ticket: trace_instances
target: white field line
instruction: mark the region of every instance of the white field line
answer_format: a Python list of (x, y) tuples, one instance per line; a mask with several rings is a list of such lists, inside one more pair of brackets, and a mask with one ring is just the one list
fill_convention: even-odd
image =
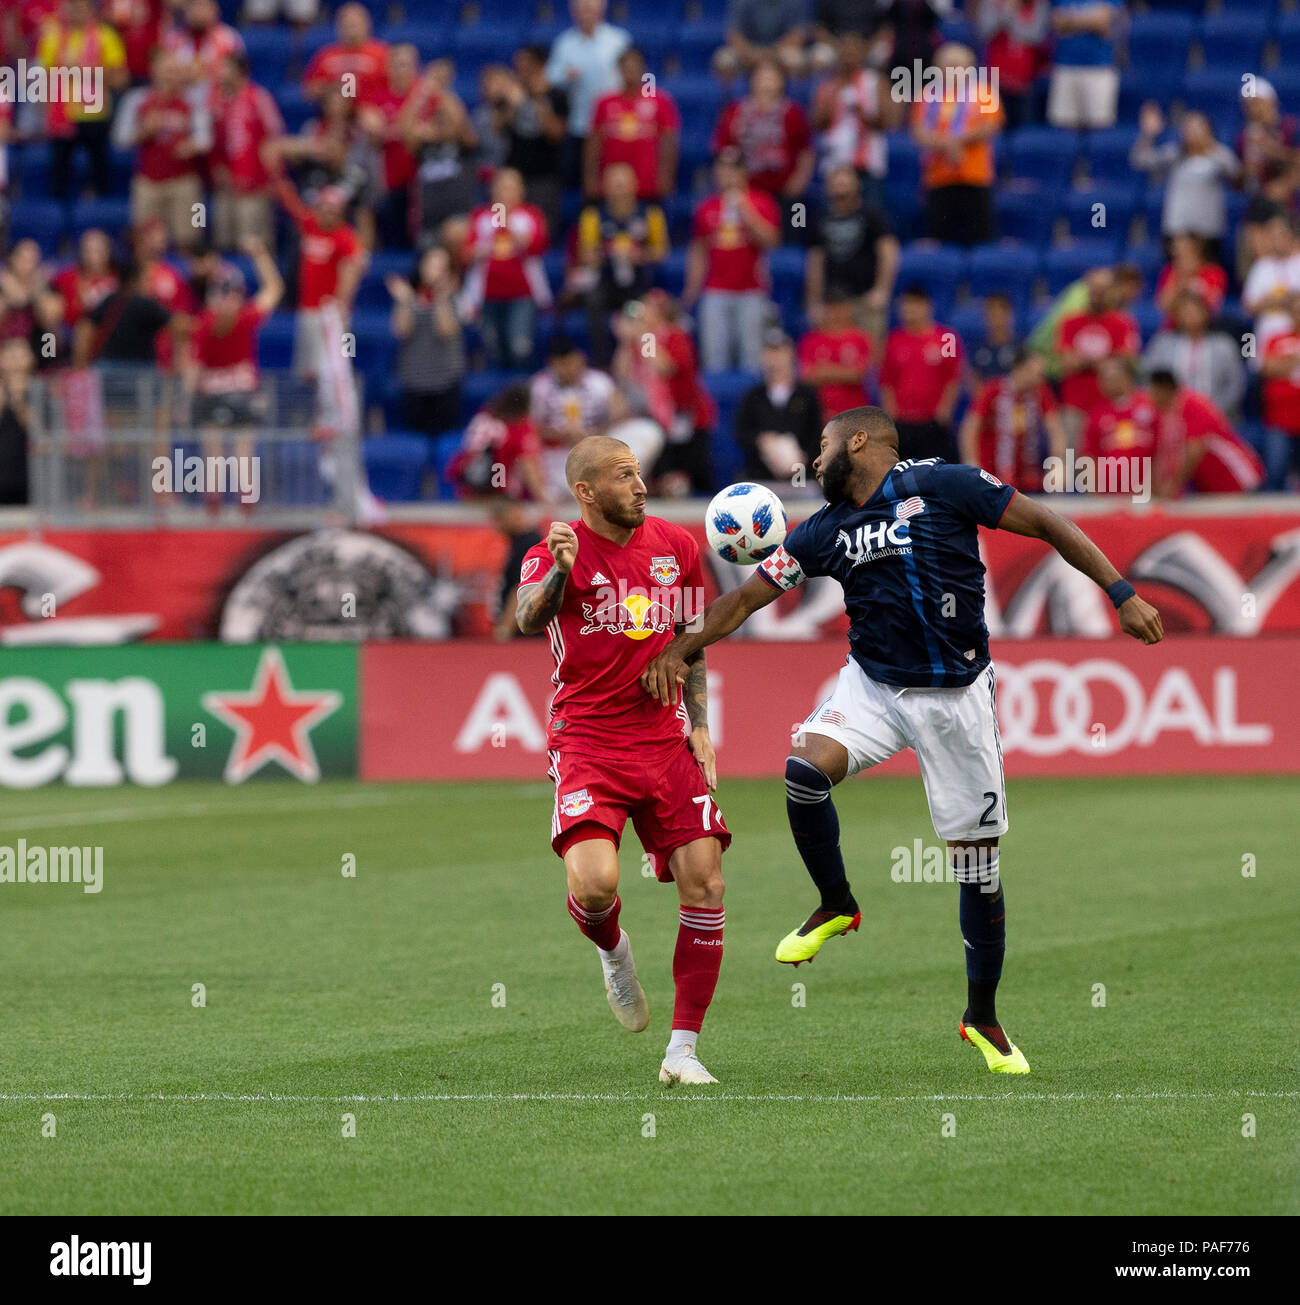
[[(296, 797), (247, 806), (225, 800), (176, 802), (164, 805), (72, 811), (0, 820), (0, 831), (25, 831), (30, 829), (63, 827), (95, 822), (124, 823), (174, 819), (179, 816), (221, 815), (234, 817), (352, 807), (378, 807), (413, 801), (428, 802), (428, 792), (395, 793), (363, 790), (344, 794), (318, 794), (308, 791)], [(552, 796), (554, 790), (552, 784), (522, 785), (512, 797)], [(455, 794), (456, 801), (472, 801), (501, 798), (501, 793), (481, 790), (468, 790)]]
[(1300, 1097), (1300, 1090), (1203, 1092), (1165, 1091), (1138, 1093), (1044, 1093), (1024, 1092), (887, 1095), (881, 1094), (783, 1094), (685, 1093), (665, 1089), (657, 1093), (589, 1094), (578, 1093), (382, 1094), (311, 1095), (268, 1093), (209, 1093), (177, 1094), (155, 1093), (0, 1093), (0, 1101), (51, 1101), (140, 1103), (149, 1102), (278, 1103), (301, 1104), (505, 1102), (642, 1102), (650, 1101), (775, 1102), (818, 1104), (857, 1103), (922, 1103), (956, 1101), (1102, 1102), (1107, 1101), (1290, 1099)]

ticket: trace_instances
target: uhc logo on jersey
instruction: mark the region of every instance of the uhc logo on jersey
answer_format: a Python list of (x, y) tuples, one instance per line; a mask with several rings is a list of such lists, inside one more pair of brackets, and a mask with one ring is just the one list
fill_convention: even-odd
[(883, 557), (909, 554), (912, 550), (908, 518), (902, 518), (891, 521), (881, 521), (858, 526), (851, 535), (843, 529), (837, 532), (837, 546), (842, 547), (851, 567)]
[(680, 569), (676, 556), (670, 556), (652, 557), (650, 565), (650, 575), (659, 584), (665, 586), (673, 584), (678, 578), (680, 574)]
[(585, 788), (562, 796), (560, 804), (561, 811), (564, 815), (572, 817), (582, 815), (594, 805), (594, 800)]

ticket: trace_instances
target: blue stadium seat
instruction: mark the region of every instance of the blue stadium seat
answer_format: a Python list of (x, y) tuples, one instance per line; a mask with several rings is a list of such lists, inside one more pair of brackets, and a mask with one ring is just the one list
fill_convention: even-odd
[(1187, 107), (1199, 110), (1213, 117), (1230, 109), (1235, 109), (1242, 87), (1241, 77), (1245, 73), (1253, 73), (1259, 71), (1255, 65), (1244, 66), (1203, 68), (1187, 74), (1180, 96)]
[(1094, 182), (1120, 182), (1135, 180), (1136, 174), (1129, 163), (1129, 155), (1137, 134), (1131, 127), (1118, 127), (1086, 133), (1085, 144), (1089, 173)]
[(944, 316), (950, 309), (955, 299), (958, 285), (966, 280), (966, 252), (954, 246), (933, 246), (904, 245), (901, 254), (896, 285), (899, 290), (911, 284), (920, 284), (927, 289), (933, 301), (936, 316)]
[(967, 271), (970, 295), (979, 299), (991, 293), (1002, 293), (1008, 295), (1019, 312), (1028, 305), (1039, 271), (1040, 258), (1038, 247), (1021, 242), (1005, 242), (978, 247), (970, 252)]
[(293, 343), (295, 314), (290, 310), (283, 310), (273, 314), (263, 325), (258, 342), (258, 358), (260, 367), (267, 370), (288, 369), (292, 364)]
[(1044, 246), (1050, 241), (1056, 208), (1054, 198), (1030, 183), (1011, 187), (999, 187), (994, 196), (1000, 235), (1005, 238), (1013, 238), (1034, 246)]
[(662, 266), (656, 271), (654, 279), (657, 286), (678, 297), (682, 292), (685, 280), (686, 260), (686, 250), (682, 248), (674, 248), (669, 254)]
[(522, 379), (519, 375), (504, 371), (486, 370), (467, 373), (462, 384), (462, 418), (467, 422), (490, 400), (501, 390), (513, 382)]
[(65, 232), (65, 217), (63, 207), (56, 202), (45, 200), (21, 200), (12, 204), (10, 218), (10, 238), (12, 243), (27, 239), (35, 240), (47, 256), (56, 253)]
[(1189, 14), (1173, 12), (1162, 12), (1132, 15), (1128, 40), (1129, 62), (1132, 68), (1141, 71), (1164, 64), (1170, 64), (1180, 73), (1186, 69), (1191, 42), (1197, 25)]
[(1129, 230), (1136, 208), (1135, 200), (1138, 183), (1131, 179), (1124, 183), (1097, 184), (1085, 190), (1073, 190), (1065, 197), (1064, 208), (1070, 235), (1073, 239), (1085, 240), (1110, 236), (1127, 243)]
[(1260, 71), (1264, 45), (1267, 38), (1269, 15), (1232, 5), (1227, 12), (1205, 16), (1201, 31), (1201, 44), (1205, 67), (1209, 69), (1220, 68), (1240, 74)]
[(79, 200), (69, 205), (67, 231), (74, 239), (87, 230), (94, 228), (102, 229), (115, 239), (130, 226), (130, 202), (124, 198), (92, 198)]
[(422, 497), (422, 484), (425, 471), (429, 463), (430, 443), (427, 437), (414, 432), (391, 431), (385, 434), (366, 437), (362, 445), (364, 462), (371, 490), (378, 497), (389, 502), (416, 501)]
[(984, 337), (984, 313), (982, 303), (972, 301), (955, 308), (947, 315), (945, 324), (958, 334), (967, 353)]
[(452, 500), (456, 495), (455, 487), (447, 475), (448, 467), (460, 448), (463, 435), (461, 431), (436, 437), (433, 443), (432, 465), (437, 477), (438, 488), (442, 497)]
[(1116, 261), (1120, 249), (1116, 240), (1086, 240), (1050, 249), (1044, 254), (1043, 267), (1049, 295), (1055, 295), (1093, 268), (1110, 264)]
[(242, 33), (248, 57), (251, 76), (254, 82), (271, 88), (284, 82), (287, 70), (292, 62), (295, 54), (295, 44), (292, 31), (284, 27), (267, 25), (246, 27)]
[(921, 170), (920, 159), (920, 148), (907, 132), (892, 132), (887, 135), (888, 166), (886, 179), (889, 186), (909, 186), (914, 189), (919, 186)]
[(709, 75), (680, 75), (661, 79), (660, 86), (670, 94), (677, 104), (684, 123), (715, 123), (724, 101), (723, 89), (718, 81)]
[(1008, 138), (1011, 170), (1014, 177), (1038, 182), (1047, 190), (1059, 191), (1067, 188), (1070, 183), (1081, 144), (1078, 133), (1050, 127), (1042, 128), (1033, 127), (1020, 129)]
[(391, 25), (384, 29), (384, 39), (391, 44), (411, 44), (417, 48), (422, 61), (451, 56), (453, 52), (454, 33), (445, 22), (430, 21), (422, 6), (419, 10), (407, 11), (413, 13), (418, 12), (421, 20)]
[(1275, 35), (1282, 67), (1294, 66), (1300, 59), (1300, 10), (1294, 10), (1277, 15)]
[(43, 199), (49, 197), (49, 181), (52, 164), (52, 147), (46, 142), (29, 142), (10, 148), (10, 167), (20, 184), (24, 198), (28, 200)]
[(1144, 347), (1158, 331), (1165, 315), (1156, 305), (1153, 298), (1144, 298), (1134, 303), (1129, 310), (1137, 322)]
[(1150, 239), (1143, 244), (1129, 245), (1121, 252), (1120, 261), (1136, 264), (1142, 273), (1144, 289), (1149, 293), (1154, 292), (1160, 272), (1166, 261), (1162, 245), (1156, 240)]
[(291, 134), (298, 133), (303, 125), (318, 114), (318, 107), (306, 97), (298, 83), (276, 85), (273, 94), (285, 122), (286, 130)]

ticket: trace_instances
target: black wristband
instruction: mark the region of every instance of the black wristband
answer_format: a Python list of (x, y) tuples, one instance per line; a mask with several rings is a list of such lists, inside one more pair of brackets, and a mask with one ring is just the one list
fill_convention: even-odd
[(1137, 594), (1134, 586), (1128, 581), (1122, 577), (1108, 587), (1106, 591), (1114, 607), (1118, 610), (1124, 602)]

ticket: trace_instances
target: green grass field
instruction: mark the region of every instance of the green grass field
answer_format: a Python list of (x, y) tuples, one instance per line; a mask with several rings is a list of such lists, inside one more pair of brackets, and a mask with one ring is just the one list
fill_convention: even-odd
[(667, 1091), (655, 1081), (671, 1015), (674, 890), (641, 877), (634, 834), (624, 842), (624, 915), (653, 1012), (647, 1034), (623, 1032), (605, 1005), (596, 956), (565, 914), (562, 870), (547, 848), (551, 795), (545, 785), (174, 787), (159, 791), (10, 793), (0, 814), (0, 842), (103, 844), (106, 882), (97, 896), (73, 886), (0, 884), (3, 1053), (0, 1057), (0, 1213), (1295, 1213), (1300, 1211), (1300, 1107), (1296, 1074), (1300, 917), (1293, 780), (1216, 778), (1146, 781), (1013, 781), (1002, 865), (1008, 899), (1009, 952), (998, 1011), (1034, 1068), (1028, 1079), (994, 1078), (955, 1032), (965, 993), (956, 885), (891, 882), (889, 849), (934, 840), (919, 780), (859, 780), (837, 793), (851, 878), (864, 911), (863, 929), (796, 972), (771, 960), (774, 942), (815, 904), (789, 841), (780, 782), (725, 782), (718, 797), (737, 839), (726, 858), (728, 922), (722, 979), (700, 1048), (720, 1087)]

